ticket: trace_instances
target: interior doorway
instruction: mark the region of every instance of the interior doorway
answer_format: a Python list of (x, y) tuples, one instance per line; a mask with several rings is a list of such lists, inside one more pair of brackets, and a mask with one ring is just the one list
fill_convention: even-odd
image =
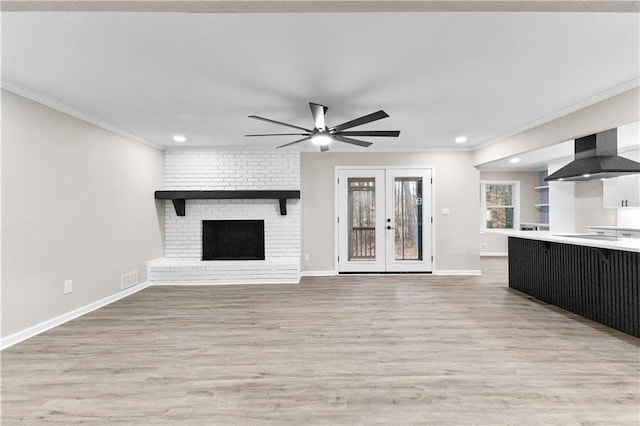
[(428, 168), (378, 168), (374, 169), (356, 168), (338, 168), (338, 272), (432, 272), (432, 170)]

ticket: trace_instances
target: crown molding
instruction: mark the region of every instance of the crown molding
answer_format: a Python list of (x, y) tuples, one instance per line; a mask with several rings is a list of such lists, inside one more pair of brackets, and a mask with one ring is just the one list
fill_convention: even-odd
[(50, 98), (41, 95), (8, 82), (2, 80), (0, 87), (5, 90), (66, 114), (126, 138), (143, 144), (159, 150), (164, 151), (165, 147), (161, 145), (120, 129), (89, 114), (80, 111), (66, 104)]
[(178, 12), (201, 13), (344, 13), (355, 12), (359, 13), (370, 12), (528, 12), (619, 13), (640, 13), (640, 2), (635, 0), (612, 0), (608, 1), (588, 0), (501, 0), (354, 0), (346, 1), (324, 0), (166, 0), (160, 1), (134, 0), (1, 0), (2, 12)]

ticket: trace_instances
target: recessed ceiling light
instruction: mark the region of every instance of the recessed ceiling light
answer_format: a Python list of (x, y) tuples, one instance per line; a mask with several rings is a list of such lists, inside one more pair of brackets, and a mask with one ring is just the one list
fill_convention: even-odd
[(520, 162), (520, 159), (518, 158), (514, 158), (510, 159), (511, 164), (512, 163), (516, 163)]
[(181, 135), (177, 135), (173, 137), (173, 141), (181, 143), (186, 141), (186, 137), (185, 137)]
[(325, 146), (330, 144), (332, 140), (330, 136), (325, 134), (316, 134), (312, 136), (311, 140), (313, 144), (318, 145), (323, 145)]
[(463, 136), (459, 136), (461, 137), (457, 137), (455, 140), (456, 143), (463, 143), (467, 141), (467, 137)]
[(588, 178), (592, 176), (589, 174), (583, 174), (582, 177), (584, 178)]

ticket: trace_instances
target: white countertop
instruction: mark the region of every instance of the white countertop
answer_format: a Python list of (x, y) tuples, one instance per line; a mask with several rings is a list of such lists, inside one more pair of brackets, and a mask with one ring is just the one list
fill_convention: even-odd
[(629, 231), (640, 232), (640, 228), (627, 227), (613, 226), (588, 226), (588, 229), (593, 229), (612, 230)]
[(566, 236), (571, 234), (567, 234), (563, 235), (553, 234), (548, 231), (510, 231), (508, 232), (502, 231), (501, 234), (521, 238), (562, 243), (601, 248), (636, 252), (640, 252), (640, 238), (620, 238), (615, 241), (598, 240), (577, 238)]

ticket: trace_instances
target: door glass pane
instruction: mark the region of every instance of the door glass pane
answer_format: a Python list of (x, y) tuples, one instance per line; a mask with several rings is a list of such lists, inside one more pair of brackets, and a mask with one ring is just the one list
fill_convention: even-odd
[(418, 177), (395, 177), (394, 182), (395, 235), (395, 260), (423, 260), (422, 233), (422, 178)]
[(348, 181), (349, 231), (349, 256), (349, 260), (371, 260), (376, 258), (375, 235), (375, 178), (349, 178)]

